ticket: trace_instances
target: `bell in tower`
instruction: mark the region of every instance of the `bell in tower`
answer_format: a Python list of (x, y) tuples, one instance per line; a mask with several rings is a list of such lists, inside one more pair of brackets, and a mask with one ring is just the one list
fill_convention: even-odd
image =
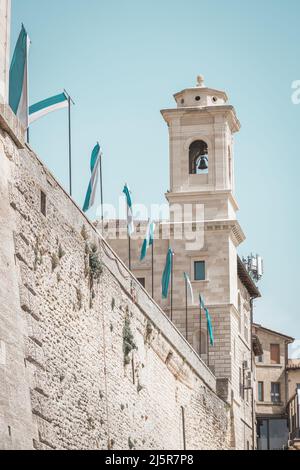
[(203, 172), (207, 172), (208, 168), (208, 150), (207, 143), (202, 140), (196, 140), (190, 145), (189, 152), (190, 174), (202, 174)]
[(208, 160), (206, 156), (201, 156), (200, 158), (200, 162), (198, 168), (198, 170), (204, 171), (208, 169)]
[(206, 156), (205, 158), (204, 155), (203, 155), (200, 160), (200, 165), (199, 163), (198, 170), (199, 170), (203, 171), (208, 170), (208, 163), (207, 165), (208, 161)]

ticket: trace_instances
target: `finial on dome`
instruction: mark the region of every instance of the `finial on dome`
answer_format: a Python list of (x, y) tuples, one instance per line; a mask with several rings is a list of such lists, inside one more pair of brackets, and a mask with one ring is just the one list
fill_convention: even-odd
[(197, 78), (197, 85), (195, 86), (199, 87), (203, 87), (204, 85), (204, 79), (203, 75), (198, 75)]

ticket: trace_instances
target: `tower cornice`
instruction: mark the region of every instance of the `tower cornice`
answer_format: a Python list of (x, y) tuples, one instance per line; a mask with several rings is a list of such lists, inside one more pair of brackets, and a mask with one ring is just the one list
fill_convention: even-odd
[(231, 190), (213, 190), (209, 191), (188, 191), (168, 192), (164, 194), (169, 203), (172, 201), (176, 203), (192, 201), (198, 203), (200, 198), (209, 198), (212, 196), (218, 196), (223, 197), (227, 195), (229, 200), (233, 207), (235, 211), (239, 210), (238, 204)]
[(174, 118), (180, 118), (188, 114), (192, 114), (194, 113), (203, 116), (207, 115), (216, 116), (224, 115), (224, 117), (228, 120), (232, 133), (240, 131), (241, 126), (240, 122), (237, 117), (234, 106), (230, 105), (219, 105), (217, 106), (191, 107), (175, 108), (170, 108), (162, 109), (161, 113), (164, 119), (167, 123), (169, 125)]

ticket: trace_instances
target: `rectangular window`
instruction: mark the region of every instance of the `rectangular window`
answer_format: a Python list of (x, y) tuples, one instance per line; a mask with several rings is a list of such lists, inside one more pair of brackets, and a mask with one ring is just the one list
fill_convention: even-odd
[(259, 355), (261, 356), (258, 356), (258, 362), (261, 363), (263, 362), (263, 355)]
[(272, 382), (271, 385), (271, 402), (274, 403), (278, 403), (281, 401), (280, 396), (280, 383), (276, 383)]
[(145, 288), (145, 278), (144, 277), (141, 277), (137, 278), (138, 282)]
[(40, 199), (41, 208), (41, 212), (45, 217), (46, 215), (46, 194), (42, 191), (41, 190)]
[(196, 281), (200, 281), (205, 280), (205, 261), (195, 261), (194, 264), (194, 280)]
[(258, 401), (263, 402), (264, 400), (264, 383), (262, 382), (258, 382)]
[(270, 344), (270, 358), (271, 364), (280, 364), (280, 345), (278, 344)]

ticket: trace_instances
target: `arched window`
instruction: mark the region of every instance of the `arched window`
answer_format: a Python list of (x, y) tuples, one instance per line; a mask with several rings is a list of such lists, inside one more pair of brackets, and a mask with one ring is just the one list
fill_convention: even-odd
[[(193, 347), (198, 354), (200, 353), (200, 329), (199, 329), (195, 331), (193, 335), (193, 343), (192, 341)], [(206, 354), (207, 350), (207, 334), (206, 330), (202, 330), (201, 333), (201, 354)]]
[(207, 143), (201, 140), (197, 140), (192, 143), (189, 148), (189, 170), (190, 174), (204, 174), (208, 173), (208, 148)]

